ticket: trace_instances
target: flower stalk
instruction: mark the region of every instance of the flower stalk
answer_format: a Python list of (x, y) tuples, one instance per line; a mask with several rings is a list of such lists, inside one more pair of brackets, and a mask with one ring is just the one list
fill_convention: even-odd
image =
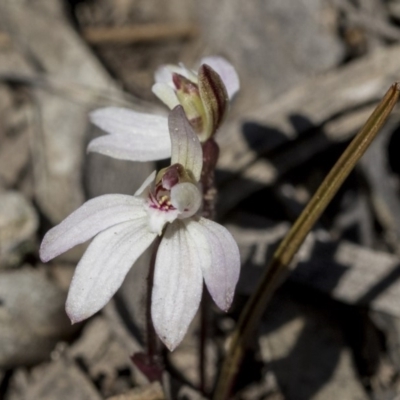
[(203, 217), (213, 220), (215, 219), (215, 206), (217, 198), (217, 191), (215, 185), (215, 170), (217, 163), (219, 155), (219, 147), (213, 138), (209, 138), (206, 142), (202, 144), (203, 154), (203, 167), (201, 175), (201, 181), (203, 193), (203, 206), (202, 213)]
[[(203, 156), (203, 167), (200, 181), (202, 186), (203, 198), (202, 216), (213, 221), (215, 218), (215, 206), (217, 198), (217, 190), (215, 186), (215, 170), (219, 155), (219, 147), (213, 138), (209, 138), (206, 142), (202, 144)], [(206, 350), (207, 339), (209, 330), (208, 328), (209, 322), (209, 308), (210, 304), (208, 295), (203, 291), (203, 294), (200, 307), (200, 323), (199, 346), (199, 388), (201, 393), (206, 394), (207, 387), (206, 376), (206, 367), (207, 363)]]
[(237, 374), (251, 335), (256, 328), (267, 305), (284, 274), (288, 272), (290, 263), (300, 247), (307, 235), (328, 205), (358, 161), (365, 152), (387, 119), (394, 106), (398, 100), (400, 92), (400, 83), (398, 82), (392, 85), (365, 124), (347, 148), (331, 170), (275, 252), (255, 291), (248, 301), (240, 316), (238, 323), (231, 338), (227, 355), (224, 362), (214, 395), (214, 400), (224, 400), (229, 398), (235, 378)]
[(209, 319), (209, 315), (208, 311), (210, 304), (206, 294), (204, 290), (200, 306), (200, 321), (199, 344), (199, 389), (202, 394), (205, 395), (207, 390), (206, 373), (207, 358), (206, 355), (206, 349), (208, 334)]
[(151, 260), (150, 259), (149, 271), (147, 279), (146, 307), (146, 315), (147, 351), (147, 355), (149, 363), (159, 365), (158, 345), (158, 341), (157, 337), (152, 320), (151, 315), (151, 307), (152, 289), (154, 281), (154, 274), (156, 258), (157, 251), (159, 246), (161, 242), (161, 238), (162, 237), (158, 236), (153, 244)]

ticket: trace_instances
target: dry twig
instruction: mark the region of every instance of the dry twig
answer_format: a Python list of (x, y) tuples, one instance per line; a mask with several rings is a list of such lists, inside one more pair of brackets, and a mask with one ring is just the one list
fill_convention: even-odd
[[(117, 44), (131, 44), (143, 42), (150, 42), (175, 39), (189, 39), (197, 36), (199, 31), (196, 25), (189, 23), (179, 24), (163, 23), (165, 24), (153, 23), (152, 24), (118, 27), (103, 27), (87, 28), (82, 31), (82, 35), (89, 44), (94, 45)], [(0, 32), (0, 48), (12, 45), (12, 40), (8, 34)]]

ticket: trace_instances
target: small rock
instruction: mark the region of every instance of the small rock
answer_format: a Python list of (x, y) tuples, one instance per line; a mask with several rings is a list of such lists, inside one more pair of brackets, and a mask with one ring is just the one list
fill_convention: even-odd
[(0, 368), (9, 368), (22, 365), (31, 365), (47, 359), (56, 344), (59, 340), (67, 339), (77, 328), (72, 326), (65, 313), (64, 308), (66, 293), (48, 279), (43, 271), (27, 267), (13, 271), (5, 271), (0, 273), (0, 344)]
[(34, 236), (38, 226), (38, 217), (32, 205), (18, 192), (8, 192), (0, 193), (0, 268), (12, 267), (18, 265), (26, 253), (33, 249), (34, 241)]
[(11, 381), (9, 393), (7, 399), (10, 400), (26, 400), (30, 399), (45, 400), (101, 400), (102, 398), (99, 394), (94, 386), (74, 363), (61, 359), (46, 365), (42, 365), (33, 369), (30, 374), (24, 370), (18, 370)]

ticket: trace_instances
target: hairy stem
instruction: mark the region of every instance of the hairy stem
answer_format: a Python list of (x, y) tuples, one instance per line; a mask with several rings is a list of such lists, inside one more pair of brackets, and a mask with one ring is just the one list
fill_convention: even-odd
[(284, 273), (288, 271), (288, 266), (309, 232), (328, 205), (357, 162), (367, 149), (379, 130), (385, 122), (398, 99), (400, 90), (400, 83), (393, 84), (365, 124), (347, 148), (331, 170), (275, 252), (271, 261), (264, 273), (255, 291), (248, 301), (240, 317), (231, 339), (229, 349), (223, 365), (214, 396), (214, 400), (223, 400), (228, 399), (248, 342), (251, 334), (256, 328), (268, 302), (274, 292)]

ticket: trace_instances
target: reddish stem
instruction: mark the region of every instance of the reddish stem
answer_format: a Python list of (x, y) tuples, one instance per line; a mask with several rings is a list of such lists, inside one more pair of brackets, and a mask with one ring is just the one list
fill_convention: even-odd
[(151, 260), (150, 261), (149, 272), (147, 280), (146, 307), (146, 317), (147, 339), (147, 354), (149, 362), (154, 363), (158, 363), (158, 350), (157, 352), (158, 345), (158, 341), (156, 333), (153, 324), (151, 316), (151, 305), (152, 291), (154, 279), (155, 262), (158, 248), (160, 244), (161, 240), (161, 236), (157, 236), (157, 237), (153, 245)]
[(154, 276), (155, 263), (157, 251), (162, 237), (157, 237), (153, 245), (152, 252), (152, 256), (150, 261), (149, 272), (147, 280), (146, 307), (146, 326), (147, 336), (146, 341), (147, 349), (146, 353), (142, 352), (135, 353), (131, 356), (131, 360), (135, 365), (147, 378), (150, 382), (157, 381), (161, 382), (163, 371), (163, 367), (160, 359), (158, 345), (158, 339), (152, 322), (151, 313), (151, 299)]
[(203, 217), (213, 220), (215, 219), (215, 205), (217, 197), (217, 192), (215, 186), (215, 170), (219, 155), (219, 147), (212, 137), (202, 145), (203, 151), (203, 166), (201, 178), (201, 182), (203, 187)]
[[(203, 217), (213, 220), (215, 217), (215, 205), (217, 196), (217, 192), (215, 186), (215, 170), (219, 154), (219, 149), (218, 144), (211, 138), (202, 144), (203, 152), (203, 166), (201, 178), (203, 193), (203, 208), (202, 213)], [(209, 318), (208, 310), (209, 300), (204, 286), (203, 295), (200, 308), (200, 324), (199, 351), (199, 369), (200, 391), (205, 394), (207, 387), (206, 376), (205, 372), (206, 368), (206, 345), (208, 333), (208, 326)]]

